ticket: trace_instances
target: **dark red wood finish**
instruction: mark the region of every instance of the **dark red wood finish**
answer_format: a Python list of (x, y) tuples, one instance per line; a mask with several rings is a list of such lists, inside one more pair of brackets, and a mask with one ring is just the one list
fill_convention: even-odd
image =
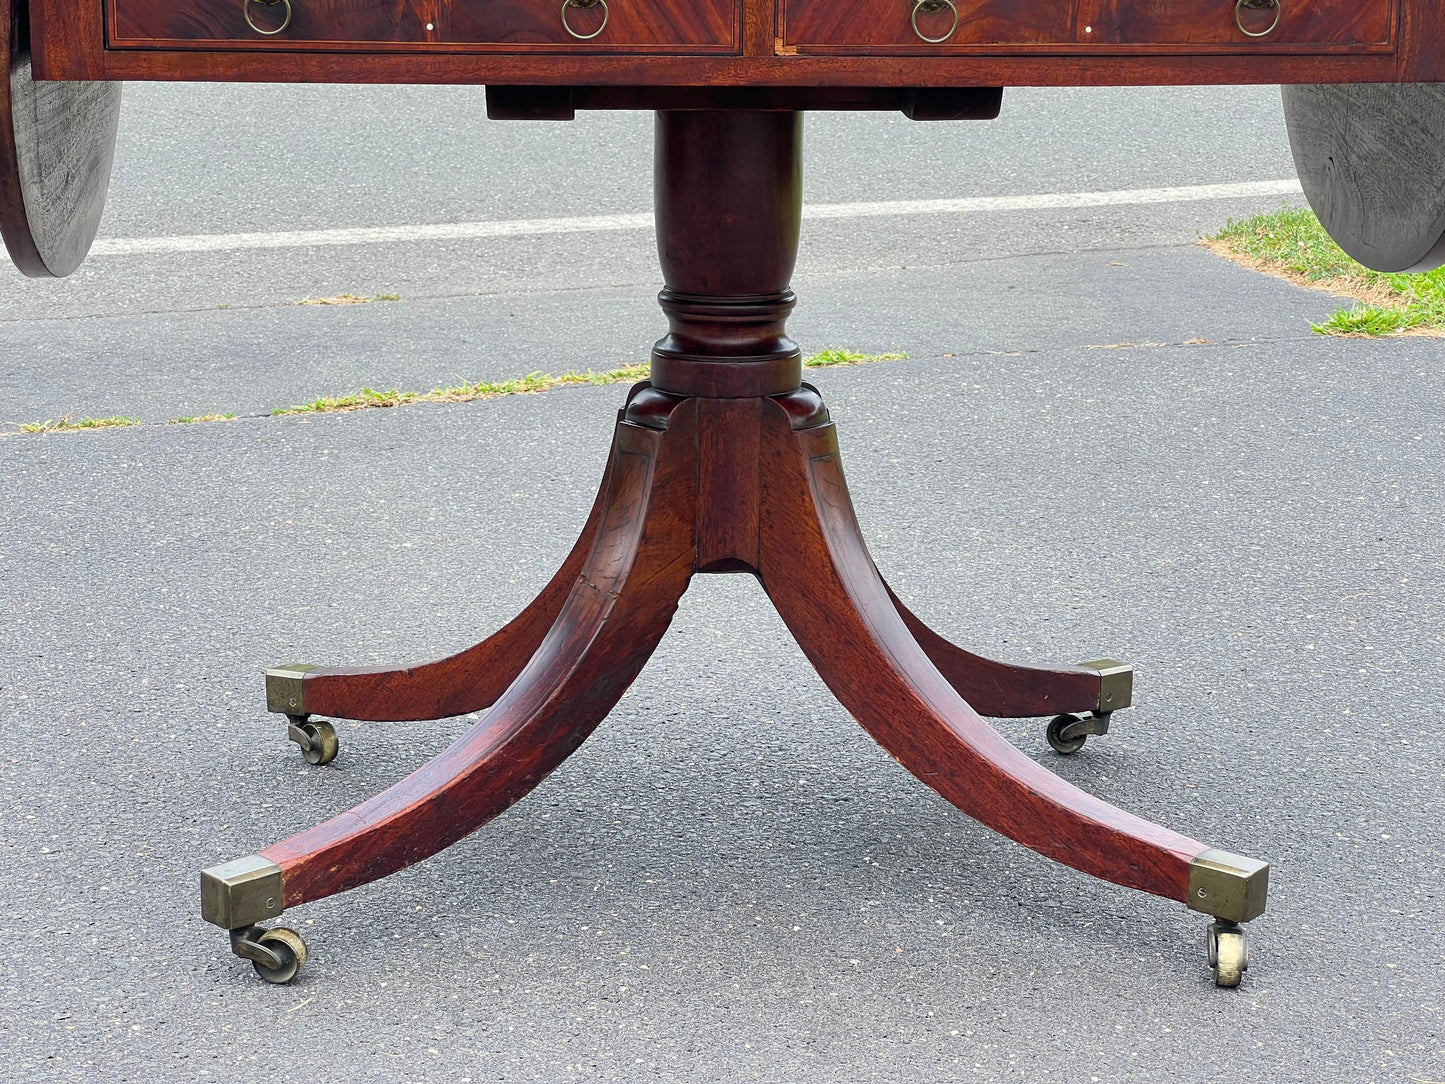
[[(49, 79), (185, 79), (605, 86), (744, 87), (945, 87), (1032, 85), (1375, 82), (1435, 80), (1445, 69), (1445, 4), (1428, 0), (1285, 0), (1280, 27), (1266, 39), (1246, 39), (1235, 30), (1230, 0), (1139, 0), (1071, 0), (1056, 6), (1024, 0), (1012, 8), (992, 0), (960, 0), (961, 14), (980, 11), (972, 44), (935, 48), (909, 45), (898, 28), (912, 10), (905, 0), (861, 7), (816, 0), (743, 0), (731, 13), (726, 45), (699, 43), (700, 26), (717, 27), (718, 7), (639, 18), (636, 46), (583, 45), (545, 36), (509, 45), (495, 41), (360, 40), (338, 51), (338, 39), (253, 45), (250, 37), (194, 40), (182, 47), (172, 39), (150, 38), (151, 48), (107, 47), (107, 11), (102, 0), (29, 0), (36, 33), (36, 76)], [(170, 0), (116, 0), (126, 5), (117, 33), (176, 33)], [(239, 0), (181, 0), (206, 13), (197, 26), (206, 34), (231, 34)], [(394, 17), (402, 27), (427, 5), (394, 0), (373, 18)], [(480, 7), (438, 1), (434, 9), (449, 13)], [(326, 10), (342, 10), (341, 0), (308, 0)], [(1061, 30), (1063, 11), (1072, 18), (1072, 40)], [(869, 23), (866, 13), (887, 15)], [(665, 43), (667, 26), (678, 32)]]
[[(716, 398), (758, 397), (797, 389), (802, 375), (801, 350), (786, 336), (785, 321), (797, 301), (788, 286), (796, 260), (801, 224), (801, 113), (752, 114), (747, 125), (738, 124), (731, 112), (658, 112), (655, 133), (654, 196), (659, 255), (666, 287), (659, 298), (672, 329), (652, 352), (652, 384), (660, 390)], [(698, 221), (722, 222), (722, 227), (702, 234)]]
[[(960, 696), (955, 685), (981, 690), (982, 702), (1006, 715), (1061, 708), (1054, 698), (1097, 703), (1098, 673), (1016, 668), (962, 652), (905, 615), (874, 568), (858, 529), (839, 462), (835, 429), (807, 390), (771, 398), (713, 399), (665, 395), (644, 387), (633, 395), (648, 404), (619, 423), (607, 485), (588, 536), (594, 540), (580, 575), (532, 659), (474, 728), (434, 761), (358, 808), (261, 851), (282, 866), (288, 908), (366, 883), (432, 855), (496, 816), (540, 783), (603, 719), (655, 649), (693, 572), (705, 570), (756, 572), (805, 653), (842, 702), (890, 753), (933, 790), (990, 828), (1069, 866), (1122, 885), (1183, 901), (1192, 860), (1206, 845), (1114, 808), (1058, 778), (1004, 740)], [(920, 631), (952, 672), (946, 678), (916, 638)]]
[(1080, 666), (1051, 668), (1031, 667), (997, 661), (965, 651), (936, 633), (915, 615), (887, 588), (889, 596), (908, 632), (959, 696), (981, 715), (998, 718), (1023, 718), (1092, 711), (1099, 705), (1100, 681), (1098, 671)]
[(291, 0), (294, 15), (284, 29), (281, 9), (251, 4), (251, 18), (271, 35), (259, 33), (248, 25), (239, 0), (106, 0), (108, 41), (111, 48), (266, 50), (315, 49), (405, 51), (420, 47), (504, 52), (559, 51), (570, 52), (738, 50), (741, 24), (740, 0), (691, 0), (686, 4), (662, 5), (641, 0), (609, 0), (605, 20), (602, 6), (567, 9), (567, 20), (578, 34), (597, 34), (583, 41), (566, 32), (560, 0), (489, 0), (485, 3), (394, 0), (389, 3), (357, 3), (353, 0)]
[(761, 518), (762, 582), (791, 632), (834, 694), (886, 750), (919, 779), (979, 822), (1057, 861), (1115, 883), (1183, 901), (1191, 862), (1206, 846), (1110, 806), (1053, 775), (1002, 738), (961, 699), (910, 634), (863, 543), (842, 471), (832, 424), (792, 431), (781, 410), (763, 414), (762, 481), (769, 498)]
[[(1276, 24), (1276, 9), (1238, 9), (1238, 25), (1235, 0), (1104, 0), (1080, 0), (1079, 39), (1106, 45), (1227, 47), (1244, 51), (1268, 50), (1275, 47), (1336, 48), (1390, 48), (1398, 17), (1395, 0), (1281, 0)], [(1240, 27), (1266, 36), (1249, 38)]]
[(1445, 82), (1445, 4), (1424, 2), (1420, 0), (1399, 0), (1401, 5), (1397, 73), (1394, 81)]
[[(432, 855), (471, 832), (528, 793), (585, 740), (629, 686), (661, 638), (692, 573), (696, 483), (692, 433), (681, 427), (669, 433), (619, 422), (605, 494), (597, 512), (594, 538), (585, 562), (555, 620), (531, 659), (484, 718), (454, 745), (412, 775), (357, 808), (260, 852), (282, 866), (287, 907), (365, 884)], [(673, 454), (660, 458), (664, 443)]]
[[(657, 132), (659, 246), (668, 287), (661, 297), (673, 330), (657, 347), (671, 367), (667, 389), (644, 383), (634, 388), (619, 420), (602, 492), (572, 556), (530, 609), (490, 641), (444, 662), (406, 671), (316, 671), (306, 682), (307, 708), (350, 706), (350, 714), (420, 718), (495, 702), (472, 730), (432, 762), (361, 806), (261, 851), (282, 867), (286, 907), (356, 887), (421, 860), (469, 833), (528, 793), (590, 734), (617, 701), (658, 644), (693, 573), (744, 572), (757, 575), (795, 637), (834, 693), (887, 750), (929, 786), (982, 823), (1060, 862), (1128, 887), (1183, 901), (1192, 860), (1206, 845), (1109, 806), (1053, 775), (998, 735), (964, 698), (1004, 716), (1096, 706), (1101, 681), (1097, 671), (1009, 666), (962, 651), (930, 631), (890, 593), (866, 552), (842, 473), (834, 427), (816, 392), (778, 362), (797, 357), (783, 322), (792, 299), (785, 288), (796, 257), (800, 126), (792, 113), (734, 111), (660, 115)], [(769, 396), (751, 389), (782, 384)]]
[(532, 657), (555, 622), (593, 548), (604, 501), (611, 488), (610, 461), (593, 508), (574, 549), (546, 587), (524, 611), (487, 640), (447, 658), (411, 667), (335, 667), (312, 670), (303, 676), (304, 702), (309, 713), (364, 720), (433, 720), (466, 714), (488, 707), (498, 699)]
[[(946, 52), (983, 46), (1006, 51), (1058, 45), (1226, 46), (1253, 52), (1302, 46), (1315, 49), (1389, 46), (1395, 22), (1394, 0), (1284, 0), (1276, 23), (1274, 9), (1237, 9), (1233, 0), (1206, 0), (1186, 5), (1173, 0), (970, 0), (957, 0), (957, 23), (946, 5), (919, 12), (915, 32), (913, 4), (903, 0), (844, 5), (828, 0), (783, 0), (781, 43), (785, 47), (868, 52), (878, 48)], [(739, 0), (699, 0), (686, 6), (645, 4), (638, 0), (611, 0), (605, 29), (600, 8), (569, 10), (574, 30), (601, 33), (583, 42), (565, 32), (560, 5), (547, 0), (515, 0), (483, 5), (402, 0), (388, 4), (358, 5), (340, 0), (292, 0), (294, 16), (277, 34), (262, 34), (247, 24), (239, 0), (107, 0), (110, 48), (293, 49), (312, 48), (404, 50), (417, 47), (526, 51), (549, 47), (581, 52), (738, 45), (740, 22)], [(254, 4), (251, 17), (268, 30), (281, 25), (281, 18)], [(948, 38), (940, 43), (924, 42), (921, 36)]]
[[(822, 47), (837, 51), (858, 51), (886, 47), (915, 52), (945, 51), (984, 46), (1007, 50), (1075, 42), (1075, 3), (1050, 0), (956, 0), (959, 22), (946, 43), (931, 44), (921, 41), (912, 24), (913, 5), (905, 0), (888, 0), (859, 3), (837, 3), (830, 0), (784, 0), (781, 11), (783, 44), (803, 50)], [(947, 35), (953, 22), (952, 11), (945, 6), (935, 10), (919, 12), (917, 29), (931, 38)]]
[[(1307, 4), (1284, 0), (1274, 27), (1275, 9), (1240, 9), (1237, 24), (1235, 0), (1202, 0), (1187, 5), (1174, 0), (1080, 0), (1071, 3), (1003, 0), (957, 0), (957, 26), (947, 6), (919, 12), (915, 32), (912, 3), (902, 0), (856, 5), (823, 0), (784, 0), (782, 42), (803, 52), (866, 53), (885, 50), (917, 53), (970, 51), (1015, 52), (1064, 47), (1136, 46), (1152, 49), (1226, 48), (1247, 53), (1269, 53), (1279, 49), (1324, 52), (1390, 48), (1396, 19), (1394, 0), (1316, 0)], [(923, 41), (921, 36), (948, 39), (937, 43)], [(1244, 30), (1264, 35), (1253, 39)]]

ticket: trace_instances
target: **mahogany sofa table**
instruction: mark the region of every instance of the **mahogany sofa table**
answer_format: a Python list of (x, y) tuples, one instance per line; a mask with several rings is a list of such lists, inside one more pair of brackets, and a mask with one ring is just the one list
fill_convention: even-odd
[[(1429, 82), (1445, 76), (1445, 6), (1430, 0), (875, 0), (865, 3), (822, 0), (504, 0), (490, 5), (453, 0), (0, 0), (0, 46), (10, 50), (11, 99), (0, 93), (0, 122), (13, 122), (19, 189), (5, 169), (7, 124), (0, 123), (0, 225), (17, 263), (33, 274), (66, 274), (88, 246), (95, 209), (46, 218), (39, 193), (105, 187), (115, 127), (97, 86), (127, 78), (486, 83), (492, 116), (569, 118), (577, 107), (656, 109), (655, 206), (668, 333), (653, 350), (651, 377), (627, 394), (596, 503), (573, 551), (535, 600), (500, 632), (448, 659), (404, 668), (277, 667), (266, 674), (268, 708), (289, 717), (288, 733), (314, 764), (337, 755), (335, 728), (321, 717), (424, 720), (485, 711), (468, 733), (421, 769), (348, 813), (201, 875), (203, 917), (229, 931), (234, 951), (271, 982), (287, 982), (305, 962), (306, 947), (295, 931), (258, 925), (296, 906), (359, 886), (426, 858), (475, 830), (531, 791), (603, 721), (657, 646), (693, 574), (752, 573), (831, 691), (886, 750), (928, 786), (986, 826), (1089, 875), (1181, 902), (1209, 917), (1209, 960), (1220, 986), (1236, 985), (1248, 963), (1240, 924), (1264, 912), (1269, 867), (1119, 811), (1062, 780), (1005, 741), (982, 717), (1051, 716), (1049, 744), (1071, 753), (1132, 701), (1132, 668), (1110, 661), (1052, 668), (1016, 666), (969, 653), (932, 632), (893, 595), (870, 559), (850, 502), (834, 426), (817, 391), (802, 382), (801, 352), (785, 333), (801, 217), (801, 122), (805, 109), (900, 109), (918, 120), (996, 116), (1002, 86), (1254, 82), (1307, 84)], [(71, 82), (68, 154), (89, 169), (46, 167), (47, 139), (25, 118), (44, 115), (47, 79)], [(73, 153), (86, 119), (93, 121), (92, 155)], [(26, 133), (37, 141), (27, 174)]]

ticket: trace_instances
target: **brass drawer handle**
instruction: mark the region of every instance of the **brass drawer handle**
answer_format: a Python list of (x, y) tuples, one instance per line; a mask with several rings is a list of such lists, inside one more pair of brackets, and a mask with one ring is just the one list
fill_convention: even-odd
[[(561, 8), (561, 15), (563, 26), (570, 35), (579, 40), (589, 40), (598, 37), (606, 27), (610, 18), (610, 10), (606, 0), (563, 0)], [(590, 33), (580, 33), (573, 29), (568, 20), (568, 8), (588, 9), (600, 5), (603, 11), (603, 19), (601, 25), (594, 31)]]
[[(911, 21), (914, 32), (924, 42), (934, 44), (945, 42), (953, 35), (959, 25), (959, 14), (953, 0), (916, 0), (913, 7)], [(926, 35), (920, 30), (917, 19), (920, 12), (931, 14), (941, 11), (946, 7), (952, 12), (952, 23), (943, 35), (936, 37)]]
[[(264, 36), (273, 36), (281, 33), (287, 29), (291, 23), (293, 12), (290, 0), (243, 0), (242, 9), (244, 18), (253, 31)], [(280, 26), (272, 30), (265, 30), (252, 19), (251, 8), (254, 3), (266, 7), (275, 7), (279, 5), (284, 5), (284, 18)]]
[[(1251, 38), (1260, 38), (1268, 36), (1278, 27), (1282, 14), (1282, 0), (1236, 0), (1235, 13), (1236, 24), (1240, 32)], [(1242, 22), (1241, 13), (1244, 9), (1259, 10), (1273, 8), (1275, 12), (1274, 19), (1267, 29), (1257, 32), (1246, 29)]]

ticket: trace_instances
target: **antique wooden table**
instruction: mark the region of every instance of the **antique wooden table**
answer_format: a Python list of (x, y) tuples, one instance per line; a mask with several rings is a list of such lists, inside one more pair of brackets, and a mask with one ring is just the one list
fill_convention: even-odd
[[(894, 596), (871, 562), (851, 507), (834, 427), (785, 330), (799, 229), (801, 113), (810, 109), (900, 109), (917, 120), (996, 116), (1003, 86), (1276, 82), (1313, 85), (1430, 83), (1445, 75), (1445, 7), (1432, 0), (800, 0), (169, 0), (0, 0), (0, 33), (11, 78), (0, 98), (0, 223), (15, 261), (30, 274), (66, 274), (85, 256), (108, 179), (120, 79), (486, 83), (491, 116), (569, 118), (578, 107), (656, 109), (656, 225), (669, 333), (655, 346), (651, 378), (628, 393), (593, 513), (566, 562), (523, 614), (472, 649), (427, 665), (370, 668), (286, 666), (267, 672), (267, 699), (313, 764), (336, 756), (336, 730), (319, 715), (361, 719), (433, 719), (486, 709), (477, 725), (429, 764), (359, 807), (252, 855), (202, 872), (203, 912), (268, 981), (287, 982), (305, 961), (305, 944), (292, 930), (259, 927), (285, 910), (384, 877), (459, 840), (527, 794), (601, 723), (656, 647), (692, 574), (744, 572), (757, 576), (809, 659), (846, 708), (912, 773), (978, 821), (1047, 856), (1096, 877), (1182, 902), (1210, 917), (1209, 958), (1219, 985), (1236, 985), (1248, 964), (1240, 924), (1264, 912), (1268, 867), (1119, 811), (1061, 780), (1004, 740), (980, 717), (1051, 716), (1049, 744), (1071, 753), (1132, 701), (1132, 668), (1110, 661), (1042, 669), (993, 661), (956, 647), (928, 629)], [(1292, 106), (1298, 160), (1328, 162), (1305, 171), (1306, 189), (1328, 220), (1354, 221), (1374, 243), (1384, 235), (1363, 193), (1378, 182), (1367, 155), (1345, 170), (1354, 105), (1395, 111), (1378, 87), (1339, 100), (1314, 87)], [(1384, 223), (1399, 235), (1380, 262), (1422, 262), (1445, 235), (1439, 200), (1421, 195)]]

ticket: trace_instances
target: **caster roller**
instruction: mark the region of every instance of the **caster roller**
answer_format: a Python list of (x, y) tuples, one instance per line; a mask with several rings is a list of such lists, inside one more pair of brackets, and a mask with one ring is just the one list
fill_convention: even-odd
[(300, 935), (287, 927), (275, 927), (264, 931), (258, 926), (236, 928), (230, 932), (233, 953), (243, 959), (250, 960), (258, 976), (268, 983), (283, 984), (290, 982), (304, 966), (308, 956), (306, 944)]
[(289, 983), (304, 966), (307, 959), (307, 947), (301, 936), (290, 928), (276, 927), (264, 932), (258, 940), (259, 944), (270, 950), (271, 954), (278, 958), (281, 966), (273, 967), (256, 959), (252, 960), (253, 966), (259, 976), (268, 983), (279, 984)]
[(1208, 960), (1217, 986), (1230, 988), (1239, 986), (1243, 974), (1248, 968), (1248, 954), (1244, 930), (1236, 924), (1217, 920), (1209, 926), (1207, 937)]
[(1057, 752), (1064, 755), (1073, 754), (1083, 747), (1089, 735), (1105, 735), (1108, 731), (1110, 712), (1095, 712), (1085, 715), (1061, 714), (1052, 719), (1048, 725), (1046, 735), (1049, 745)]
[(1063, 714), (1052, 719), (1048, 725), (1046, 736), (1049, 744), (1056, 752), (1066, 755), (1074, 753), (1083, 747), (1087, 738), (1087, 734), (1078, 734), (1074, 736), (1065, 736), (1066, 731), (1079, 721), (1075, 715)]
[(334, 760), (339, 752), (339, 742), (333, 725), (325, 720), (311, 722), (309, 716), (288, 716), (288, 739), (299, 745), (306, 761), (313, 765), (325, 765)]

